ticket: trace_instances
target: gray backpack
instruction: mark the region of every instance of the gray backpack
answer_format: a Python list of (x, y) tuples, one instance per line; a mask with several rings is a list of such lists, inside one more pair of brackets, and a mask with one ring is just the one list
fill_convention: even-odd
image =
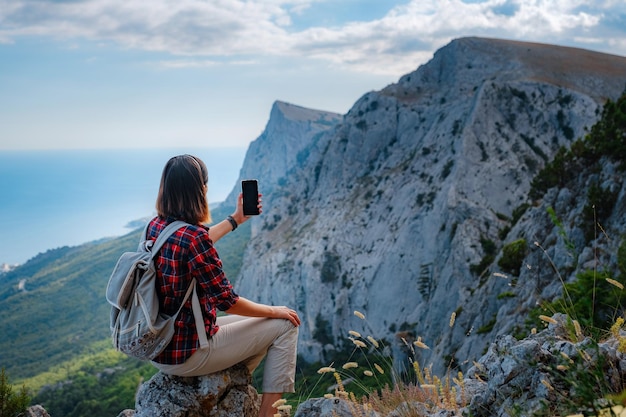
[(193, 292), (192, 307), (201, 347), (208, 344), (198, 297), (196, 293), (196, 280), (193, 279), (176, 314), (171, 316), (159, 313), (159, 302), (156, 287), (156, 268), (153, 260), (164, 243), (177, 230), (190, 224), (182, 221), (175, 221), (162, 230), (155, 242), (146, 238), (147, 225), (143, 232), (137, 251), (122, 253), (110, 277), (106, 291), (106, 297), (111, 306), (110, 324), (113, 344), (116, 349), (132, 357), (143, 360), (152, 360), (164, 350), (174, 335), (174, 324), (178, 314)]

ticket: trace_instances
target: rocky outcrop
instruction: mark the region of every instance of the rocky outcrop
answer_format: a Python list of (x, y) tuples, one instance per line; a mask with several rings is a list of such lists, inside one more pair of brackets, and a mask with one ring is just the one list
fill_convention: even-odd
[[(336, 397), (330, 398), (315, 398), (307, 400), (298, 406), (294, 417), (353, 417), (356, 415), (360, 415), (364, 417), (379, 417), (379, 414), (372, 411), (362, 411), (360, 405), (356, 405), (348, 400)], [(354, 409), (358, 407), (358, 411)]]
[(29, 407), (24, 414), (24, 417), (50, 417), (50, 416), (46, 410), (40, 405), (36, 405)]
[(193, 377), (184, 377), (170, 376), (160, 372), (156, 374), (148, 381), (141, 385), (136, 397), (136, 410), (125, 410), (117, 417), (229, 417), (254, 416), (258, 415), (259, 397), (255, 389), (250, 385), (251, 377), (245, 365), (237, 365), (226, 370), (205, 376)]
[[(387, 413), (353, 411), (361, 405), (338, 398), (311, 399), (302, 403), (296, 411), (295, 417), (319, 417), (364, 415), (382, 417), (397, 417), (411, 415), (434, 417), (469, 415), (480, 417), (512, 417), (522, 415), (564, 415), (568, 413), (583, 412), (587, 415), (609, 406), (608, 402), (602, 398), (603, 392), (619, 392), (626, 377), (626, 357), (623, 346), (626, 335), (622, 330), (616, 330), (607, 340), (597, 343), (588, 338), (577, 336), (566, 316), (558, 314), (551, 318), (551, 323), (543, 330), (519, 341), (510, 335), (499, 336), (490, 346), (488, 350), (465, 374), (461, 383), (457, 378), (450, 384), (456, 391), (456, 401), (418, 401), (409, 396), (395, 409)], [(421, 392), (417, 388), (414, 393)]]

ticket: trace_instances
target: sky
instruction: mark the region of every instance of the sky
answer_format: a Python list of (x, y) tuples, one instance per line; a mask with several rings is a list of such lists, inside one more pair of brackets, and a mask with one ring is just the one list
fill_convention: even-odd
[(626, 0), (613, 0), (191, 0), (0, 0), (0, 150), (178, 147), (245, 147), (262, 133), (275, 100), (312, 108), (345, 114), (361, 95), (392, 83), (431, 59), (434, 52), (454, 39), (469, 36), (492, 37), (578, 47), (626, 56)]

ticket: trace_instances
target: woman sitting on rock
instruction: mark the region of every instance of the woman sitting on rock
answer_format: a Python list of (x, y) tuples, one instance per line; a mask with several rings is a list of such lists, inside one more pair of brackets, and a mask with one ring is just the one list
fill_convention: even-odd
[[(165, 350), (154, 359), (153, 364), (163, 373), (181, 376), (200, 376), (223, 370), (241, 362), (245, 363), (251, 373), (266, 355), (262, 388), (263, 392), (259, 417), (269, 417), (277, 413), (273, 405), (286, 392), (294, 392), (297, 336), (300, 320), (296, 311), (287, 307), (259, 304), (237, 295), (222, 269), (222, 263), (214, 247), (213, 243), (249, 219), (243, 214), (241, 193), (239, 196), (235, 212), (225, 220), (209, 228), (203, 224), (211, 221), (207, 198), (208, 171), (201, 159), (188, 155), (182, 155), (170, 158), (163, 170), (156, 206), (158, 215), (149, 224), (147, 233), (148, 239), (155, 239), (168, 224), (176, 220), (182, 220), (191, 224), (176, 231), (166, 242), (155, 259), (160, 307), (163, 313), (171, 315), (176, 313), (193, 279), (197, 282), (197, 290), (204, 328), (197, 329), (191, 299), (185, 304), (177, 318), (174, 337)], [(225, 311), (227, 316), (217, 317), (217, 310)]]

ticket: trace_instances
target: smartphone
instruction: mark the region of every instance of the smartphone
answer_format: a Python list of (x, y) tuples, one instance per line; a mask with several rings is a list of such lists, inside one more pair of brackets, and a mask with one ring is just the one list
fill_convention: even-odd
[(254, 215), (259, 215), (258, 204), (258, 184), (257, 180), (251, 179), (242, 181), (243, 203), (243, 214), (247, 216)]

